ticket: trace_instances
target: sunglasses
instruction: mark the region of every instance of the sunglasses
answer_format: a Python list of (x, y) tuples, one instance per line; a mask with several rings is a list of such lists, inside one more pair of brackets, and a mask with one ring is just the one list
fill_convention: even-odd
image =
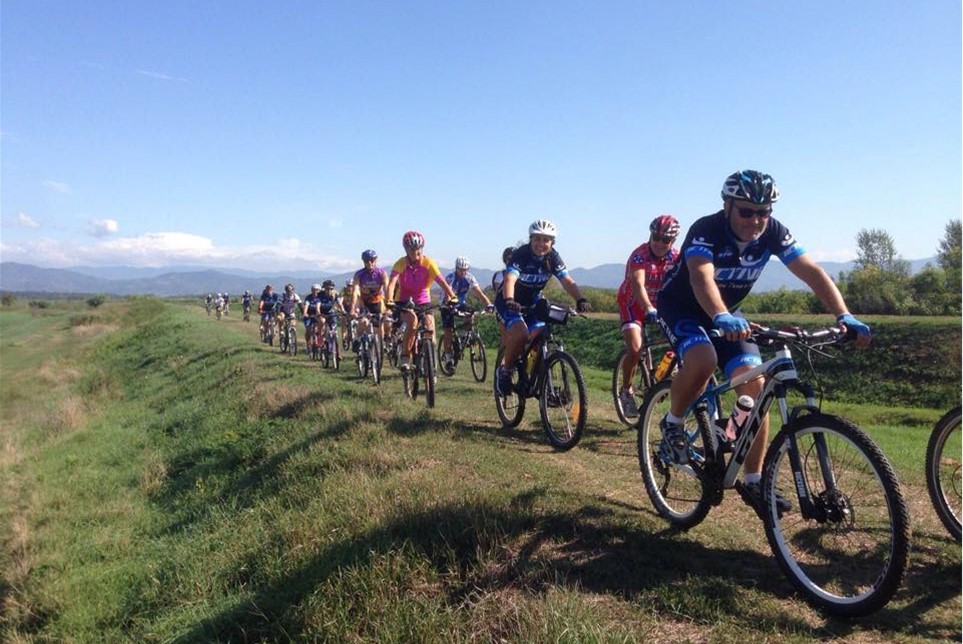
[(735, 207), (736, 211), (741, 218), (748, 219), (755, 217), (758, 217), (764, 220), (769, 218), (772, 212), (772, 208), (769, 208), (761, 210), (745, 207)]
[(650, 239), (654, 241), (667, 244), (670, 244), (674, 242), (676, 238), (672, 236), (665, 236), (657, 234), (651, 234)]

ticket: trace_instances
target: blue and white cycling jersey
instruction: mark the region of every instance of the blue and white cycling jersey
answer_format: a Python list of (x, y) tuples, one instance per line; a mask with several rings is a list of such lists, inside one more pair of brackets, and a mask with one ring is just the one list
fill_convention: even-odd
[(681, 247), (681, 259), (666, 276), (658, 298), (658, 310), (700, 309), (691, 285), (687, 259), (696, 256), (704, 257), (713, 263), (716, 283), (725, 304), (730, 310), (735, 310), (749, 293), (772, 256), (777, 256), (786, 266), (805, 253), (804, 248), (798, 244), (788, 229), (774, 218), (770, 217), (767, 228), (759, 239), (749, 242), (741, 242), (733, 235), (723, 210), (696, 221), (690, 228)]
[(567, 268), (557, 251), (553, 248), (549, 253), (541, 257), (536, 256), (533, 252), (529, 243), (516, 249), (505, 272), (515, 274), (517, 280), (514, 289), (514, 300), (524, 306), (529, 306), (541, 297), (540, 293), (553, 275), (560, 281), (568, 275)]
[(458, 299), (458, 305), (464, 305), (469, 294), (473, 288), (479, 284), (476, 279), (471, 273), (466, 272), (463, 278), (459, 278), (454, 270), (446, 275), (445, 280), (451, 287)]

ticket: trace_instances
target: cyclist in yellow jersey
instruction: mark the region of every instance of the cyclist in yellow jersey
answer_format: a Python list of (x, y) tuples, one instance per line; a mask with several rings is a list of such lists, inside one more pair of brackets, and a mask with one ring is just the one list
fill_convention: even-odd
[[(449, 302), (457, 301), (457, 297), (448, 283), (444, 280), (436, 263), (423, 253), (425, 242), (424, 235), (415, 231), (407, 231), (402, 238), (406, 254), (395, 263), (391, 271), (387, 291), (390, 297), (398, 286), (398, 297), (396, 302), (405, 302), (410, 298), (416, 306), (430, 306), (430, 289), (432, 282), (437, 283), (444, 293)], [(418, 326), (418, 318), (412, 309), (401, 310), (400, 318), (406, 325), (404, 341), (404, 353), (400, 365), (403, 370), (409, 368), (414, 348), (415, 332)], [(424, 315), (425, 323), (434, 336), (434, 319), (432, 315)]]

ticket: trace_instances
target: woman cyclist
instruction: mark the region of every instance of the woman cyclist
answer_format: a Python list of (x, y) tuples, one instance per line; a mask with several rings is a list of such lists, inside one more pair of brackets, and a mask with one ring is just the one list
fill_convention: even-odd
[[(390, 296), (398, 286), (398, 298), (396, 302), (402, 303), (411, 299), (416, 306), (425, 307), (430, 305), (430, 289), (432, 282), (437, 283), (449, 301), (457, 300), (454, 292), (441, 275), (437, 263), (423, 253), (425, 238), (419, 231), (408, 231), (403, 236), (403, 245), (406, 255), (396, 261), (391, 271), (387, 291)], [(403, 371), (409, 369), (414, 348), (415, 333), (418, 326), (418, 319), (414, 310), (404, 308), (400, 314), (400, 321), (406, 323), (403, 354), (400, 366)], [(427, 328), (434, 334), (434, 319), (432, 315), (425, 315), (424, 319)]]
[(311, 292), (305, 296), (302, 306), (302, 318), (305, 329), (305, 347), (310, 351), (311, 344), (310, 340), (313, 327), (315, 332), (320, 333), (319, 319), (321, 314), (322, 290), (321, 284), (316, 283), (311, 285)]
[[(378, 255), (375, 251), (370, 249), (364, 251), (361, 256), (364, 266), (353, 275), (352, 283), (351, 296), (349, 300), (349, 310), (353, 314), (361, 309), (369, 314), (370, 322), (375, 328), (375, 333), (383, 338), (384, 330), (381, 321), (383, 317), (385, 300), (387, 292), (388, 274), (383, 268), (377, 266)], [(361, 317), (358, 324), (358, 337), (362, 336), (368, 332), (369, 319)]]
[(632, 387), (632, 383), (641, 353), (643, 336), (642, 327), (644, 323), (656, 323), (658, 319), (656, 305), (658, 292), (661, 287), (666, 272), (673, 268), (678, 260), (679, 252), (672, 247), (680, 231), (679, 221), (671, 215), (664, 214), (655, 218), (649, 225), (650, 239), (632, 251), (626, 263), (625, 276), (618, 290), (617, 297), (622, 332), (626, 348), (626, 356), (623, 362), (622, 384), (619, 397), (625, 418), (637, 418), (638, 410)]
[[(478, 283), (475, 277), (468, 271), (470, 264), (468, 257), (461, 256), (456, 259), (455, 270), (446, 276), (445, 280), (452, 288), (458, 299), (457, 308), (461, 309), (466, 308), (466, 301), (469, 293), (475, 293), (478, 298), (484, 302), (486, 310), (490, 310), (492, 306), (491, 302)], [(451, 363), (451, 343), (455, 325), (455, 311), (448, 309), (442, 309), (441, 314), (443, 330), (443, 360)]]
[(590, 310), (589, 303), (583, 296), (554, 246), (558, 231), (551, 221), (538, 219), (529, 226), (529, 243), (518, 248), (513, 254), (501, 290), (496, 297), (495, 306), (499, 318), (504, 326), (503, 337), (504, 352), (502, 364), (498, 366), (496, 374), (496, 389), (501, 396), (509, 395), (512, 387), (510, 365), (514, 364), (526, 345), (531, 335), (537, 334), (544, 325), (530, 312), (522, 314), (523, 307), (529, 307), (541, 299), (541, 292), (553, 274), (568, 294), (576, 300), (576, 307), (579, 313)]

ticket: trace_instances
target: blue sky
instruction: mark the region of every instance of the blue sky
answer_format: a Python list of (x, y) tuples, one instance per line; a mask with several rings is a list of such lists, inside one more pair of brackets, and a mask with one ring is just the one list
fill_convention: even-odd
[(4, 0), (0, 8), (0, 151), (0, 256), (46, 266), (207, 264), (211, 266), (339, 272), (358, 266), (364, 248), (377, 249), (384, 263), (401, 255), (401, 235), (410, 228), (426, 234), (428, 254), (449, 267), (457, 255), (468, 255), (476, 266), (495, 268), (504, 247), (523, 238), (532, 219), (552, 218), (560, 229), (558, 249), (570, 267), (620, 262), (647, 236), (648, 221), (661, 212), (675, 213), (684, 226), (720, 208), (719, 190), (727, 174), (748, 167), (771, 173), (783, 192), (775, 214), (819, 261), (842, 261), (855, 258), (857, 232), (880, 227), (893, 235), (900, 255), (911, 260), (934, 255), (947, 222), (961, 217), (961, 2), (959, 1), (635, 2), (350, 0), (263, 2)]

